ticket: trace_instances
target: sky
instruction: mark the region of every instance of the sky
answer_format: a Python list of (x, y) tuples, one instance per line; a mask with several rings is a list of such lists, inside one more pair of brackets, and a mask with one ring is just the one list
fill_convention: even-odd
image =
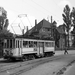
[(18, 34), (22, 34), (22, 28), (23, 30), (24, 26), (26, 31), (26, 26), (30, 27), (29, 28), (29, 29), (35, 25), (35, 19), (37, 19), (37, 23), (38, 23), (43, 19), (49, 20), (50, 22), (51, 17), (50, 19), (51, 15), (53, 17), (53, 21), (55, 20), (57, 22), (57, 26), (61, 25), (62, 23), (63, 25), (63, 18), (62, 16), (63, 10), (66, 4), (67, 4), (71, 7), (69, 8), (75, 7), (75, 0), (0, 0), (0, 6), (4, 8), (7, 12), (7, 17), (9, 20), (9, 25), (8, 29), (12, 32)]

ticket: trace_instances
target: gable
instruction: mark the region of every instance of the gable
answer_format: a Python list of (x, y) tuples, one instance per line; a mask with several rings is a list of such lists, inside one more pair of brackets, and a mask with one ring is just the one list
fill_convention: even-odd
[(44, 19), (43, 22), (43, 27), (47, 28), (51, 28), (51, 23), (47, 21)]

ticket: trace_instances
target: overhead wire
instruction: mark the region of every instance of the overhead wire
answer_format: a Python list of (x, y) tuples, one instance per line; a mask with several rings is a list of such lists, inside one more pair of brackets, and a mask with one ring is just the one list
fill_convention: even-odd
[(12, 25), (13, 25), (13, 24), (17, 18), (16, 16), (16, 18), (10, 25), (14, 33), (16, 34), (16, 33)]
[[(39, 4), (32, 0), (30, 1), (37, 5), (43, 9), (48, 13), (49, 13), (53, 14), (51, 12)], [(47, 14), (41, 10), (38, 9), (38, 10), (44, 14)], [(28, 17), (27, 18), (32, 28), (32, 25)], [(33, 8), (37, 9), (38, 8), (32, 6), (32, 5), (29, 5), (33, 7)], [(22, 0), (24, 3), (28, 3), (24, 1), (26, 0)], [(23, 25), (24, 27), (24, 25), (21, 19), (20, 19)], [(14, 31), (14, 33), (15, 33), (15, 32)]]
[(53, 13), (51, 12), (39, 4), (32, 0), (31, 1), (37, 5), (45, 10), (47, 11), (45, 12), (51, 13), (51, 15), (52, 17), (53, 15), (56, 17), (57, 18), (56, 14), (55, 16), (54, 13), (52, 16), (52, 14)]
[(32, 28), (32, 25), (27, 15), (27, 18)]
[(14, 33), (16, 34), (16, 32), (14, 30), (12, 24), (11, 27)]
[(48, 12), (52, 14), (51, 12), (39, 4), (32, 0), (31, 1), (37, 5), (42, 8)]
[[(10, 25), (14, 33), (16, 34), (16, 33), (13, 27), (19, 27), (22, 32), (22, 30), (20, 26), (20, 22), (19, 24), (17, 23), (15, 23), (15, 22), (18, 17), (16, 17), (16, 18), (12, 23), (11, 25)], [(13, 26), (14, 23), (14, 25), (17, 24), (19, 25), (17, 26)]]
[[(30, 6), (41, 12), (41, 13), (46, 15), (48, 13), (41, 11), (43, 10), (40, 10), (37, 8), (29, 4), (29, 6)], [(25, 3), (29, 3), (24, 1), (26, 0), (21, 0)]]
[(32, 28), (32, 25), (29, 19), (27, 14), (21, 14), (19, 15), (20, 17), (19, 16), (20, 20), (22, 23), (24, 27), (25, 30), (25, 26), (21, 18), (24, 17), (26, 17), (28, 20)]

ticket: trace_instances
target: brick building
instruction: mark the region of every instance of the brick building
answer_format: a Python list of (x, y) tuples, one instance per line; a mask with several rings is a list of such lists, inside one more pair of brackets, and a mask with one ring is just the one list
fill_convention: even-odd
[(61, 26), (57, 27), (57, 29), (60, 34), (59, 44), (59, 48), (63, 49), (65, 46), (65, 34), (64, 25), (59, 25)]
[(37, 24), (36, 20), (35, 22), (35, 26), (26, 32), (24, 36), (26, 37), (30, 37), (30, 38), (34, 37), (42, 39), (45, 38), (53, 39), (52, 26), (52, 24), (48, 21), (44, 19)]

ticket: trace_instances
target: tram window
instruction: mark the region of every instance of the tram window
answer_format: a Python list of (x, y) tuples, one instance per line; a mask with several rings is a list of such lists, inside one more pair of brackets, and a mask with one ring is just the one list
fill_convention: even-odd
[(29, 41), (29, 47), (33, 47), (34, 45), (33, 41)]
[(12, 48), (12, 40), (10, 40), (10, 48)]
[(7, 43), (6, 44), (5, 42), (4, 47), (7, 48)]
[(19, 48), (19, 40), (16, 40), (16, 48)]
[(41, 42), (39, 44), (41, 48), (43, 45), (43, 43)]
[(46, 47), (48, 47), (48, 43), (47, 42), (45, 43)]
[(17, 39), (16, 41), (16, 49), (17, 47)]
[(49, 42), (49, 47), (52, 47), (52, 42)]
[(7, 48), (7, 39), (4, 39), (4, 48)]
[(15, 48), (15, 38), (13, 41), (13, 48)]
[(22, 46), (22, 41), (20, 41), (20, 49)]
[(28, 42), (29, 41), (23, 41), (23, 47), (29, 47)]
[(43, 47), (43, 42), (37, 42), (37, 47)]
[(46, 42), (46, 47), (51, 47), (52, 45), (52, 43), (50, 42)]
[(34, 47), (37, 46), (37, 42), (34, 42)]
[(5, 38), (4, 43), (4, 48), (7, 48), (7, 40)]
[(53, 42), (51, 42), (51, 47), (53, 47)]
[(52, 47), (52, 43), (50, 41), (49, 43), (50, 47)]
[(54, 42), (51, 42), (51, 47), (54, 47)]
[(9, 40), (7, 40), (7, 48), (9, 48)]
[(19, 39), (18, 41), (18, 49), (19, 47)]
[(52, 42), (52, 48), (54, 46), (54, 42)]

